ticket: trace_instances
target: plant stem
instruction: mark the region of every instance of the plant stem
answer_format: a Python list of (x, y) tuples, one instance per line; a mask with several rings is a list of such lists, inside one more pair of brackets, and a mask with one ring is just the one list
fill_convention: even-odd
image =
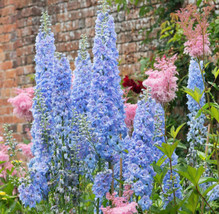
[(172, 166), (172, 162), (171, 158), (169, 158), (170, 168), (171, 173), (170, 178), (172, 180), (173, 194), (174, 198), (174, 202), (175, 206), (177, 205), (176, 202), (176, 198), (175, 194), (174, 185), (173, 173)]
[(110, 192), (112, 195), (114, 191), (114, 168), (111, 162), (109, 160), (109, 169), (113, 170), (112, 171), (112, 180)]
[[(121, 182), (122, 180), (122, 158), (120, 158), (120, 180)], [(119, 197), (123, 196), (122, 195), (122, 183), (120, 182), (119, 187), (120, 188), (119, 193)]]
[[(99, 155), (98, 168), (98, 172), (102, 171), (101, 170), (101, 160)], [(99, 214), (99, 210), (100, 202), (98, 197), (97, 202), (97, 214)]]
[(217, 167), (218, 177), (218, 181), (219, 179), (219, 156), (217, 146), (218, 139), (216, 139), (215, 144), (215, 150), (217, 163)]
[(216, 214), (212, 207), (211, 207), (204, 197), (200, 192), (198, 189), (198, 186), (196, 186), (196, 189), (198, 193), (201, 197), (203, 200), (208, 206), (212, 211), (212, 213)]

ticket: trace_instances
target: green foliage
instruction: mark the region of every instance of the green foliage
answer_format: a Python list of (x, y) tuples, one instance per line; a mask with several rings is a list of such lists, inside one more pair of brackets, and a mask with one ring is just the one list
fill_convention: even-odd
[(180, 170), (177, 171), (180, 175), (186, 178), (193, 184), (195, 185), (193, 186), (197, 186), (202, 175), (205, 170), (203, 166), (202, 166), (197, 169), (191, 166), (186, 166), (188, 167), (180, 167)]
[(173, 144), (162, 143), (162, 146), (161, 147), (156, 145), (156, 147), (160, 150), (169, 158), (171, 158), (171, 157), (177, 146), (179, 141), (177, 141)]
[(184, 92), (188, 94), (198, 103), (200, 103), (200, 101), (204, 93), (204, 90), (201, 92), (199, 88), (195, 87), (195, 89), (194, 90), (184, 87)]

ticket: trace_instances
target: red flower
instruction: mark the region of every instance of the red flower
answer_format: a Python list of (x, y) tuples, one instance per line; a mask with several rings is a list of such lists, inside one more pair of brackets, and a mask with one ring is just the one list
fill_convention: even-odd
[(130, 78), (126, 75), (124, 79), (123, 80), (123, 84), (122, 82), (123, 87), (131, 87), (130, 89), (136, 93), (140, 93), (142, 89), (142, 88), (146, 88), (142, 85), (142, 81), (136, 81), (139, 83), (137, 83), (132, 79), (128, 79)]

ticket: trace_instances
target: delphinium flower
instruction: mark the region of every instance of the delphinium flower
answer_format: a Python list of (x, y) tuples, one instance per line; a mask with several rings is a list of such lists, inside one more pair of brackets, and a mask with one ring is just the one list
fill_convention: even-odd
[(35, 58), (36, 66), (36, 73), (35, 77), (36, 85), (35, 90), (34, 88), (35, 94), (32, 110), (34, 120), (31, 131), (33, 144), (32, 151), (34, 157), (29, 164), (29, 168), (30, 176), (25, 179), (21, 180), (21, 184), (18, 189), (20, 194), (20, 198), (25, 206), (36, 207), (36, 203), (47, 197), (49, 189), (48, 190), (49, 172), (49, 164), (51, 160), (52, 153), (51, 146), (51, 111), (51, 107), (52, 103), (51, 100), (53, 88), (53, 81), (55, 65), (55, 53), (54, 36), (50, 29), (50, 24), (47, 13), (44, 13), (41, 20), (42, 22), (40, 31), (37, 36), (36, 41), (36, 54)]
[(176, 96), (175, 92), (177, 91), (177, 84), (176, 82), (178, 78), (175, 75), (179, 73), (176, 70), (176, 66), (174, 65), (175, 59), (176, 61), (177, 56), (175, 55), (170, 58), (168, 58), (164, 55), (161, 59), (157, 58), (157, 63), (154, 64), (155, 70), (151, 69), (145, 72), (148, 76), (148, 78), (142, 82), (145, 87), (150, 87), (152, 97), (158, 102), (163, 103), (167, 103), (173, 100)]
[[(199, 104), (189, 95), (187, 95), (188, 102), (187, 103), (188, 109), (190, 113), (188, 115), (189, 119), (188, 123), (189, 127), (189, 131), (187, 135), (187, 139), (190, 144), (190, 145), (187, 158), (188, 163), (195, 165), (197, 164), (197, 151), (196, 149), (198, 148), (202, 150), (204, 149), (204, 143), (206, 140), (206, 136), (207, 128), (204, 126), (205, 118), (204, 114), (201, 114), (200, 117), (196, 118), (196, 116), (201, 107), (205, 104), (205, 95), (203, 94)], [(189, 69), (188, 88), (194, 90), (196, 86), (201, 92), (204, 90), (204, 85), (199, 65), (197, 61), (193, 59), (191, 59), (189, 67)], [(201, 66), (202, 68), (202, 64), (201, 62)]]
[(87, 50), (88, 44), (86, 35), (82, 35), (82, 39), (80, 41), (79, 47), (78, 56), (76, 59), (75, 64), (74, 77), (72, 95), (72, 99), (74, 107), (78, 113), (82, 114), (86, 114), (88, 110), (88, 106), (87, 108), (89, 98), (90, 90), (90, 84), (92, 68), (92, 64), (90, 58), (90, 56)]
[[(156, 102), (151, 96), (149, 92), (144, 93), (143, 98), (139, 100), (134, 121), (134, 131), (131, 138), (126, 140), (126, 149), (128, 150), (128, 154), (125, 157), (124, 162), (124, 177), (127, 182), (133, 182), (133, 188), (135, 195), (142, 198), (138, 202), (142, 209), (143, 210), (148, 210), (152, 204), (152, 200), (150, 198), (152, 192), (154, 179), (153, 178), (155, 173), (151, 164), (158, 161), (164, 154), (154, 145), (162, 146), (160, 145), (165, 142), (164, 133), (164, 110), (161, 104)], [(168, 172), (165, 179), (163, 184), (165, 191), (168, 184), (170, 172)], [(174, 165), (177, 163), (177, 158), (176, 154), (174, 154), (173, 158), (175, 161), (173, 161)], [(165, 196), (170, 199), (173, 194), (168, 192)], [(181, 188), (178, 182), (177, 188)], [(176, 173), (173, 175), (178, 178)], [(164, 164), (168, 164), (167, 160)], [(179, 197), (181, 195), (176, 195)], [(168, 186), (168, 188), (172, 188)]]
[(18, 95), (16, 97), (8, 99), (8, 102), (11, 103), (14, 108), (13, 113), (19, 118), (25, 119), (27, 121), (32, 121), (32, 119), (33, 119), (31, 110), (33, 101), (34, 91), (32, 87), (24, 89), (17, 89), (16, 91)]
[(178, 22), (183, 30), (186, 37), (188, 41), (184, 43), (185, 48), (184, 52), (192, 57), (201, 57), (204, 55), (209, 55), (211, 54), (209, 38), (208, 37), (207, 29), (208, 25), (207, 18), (210, 13), (211, 9), (212, 11), (213, 6), (211, 6), (203, 7), (202, 12), (203, 13), (199, 13), (196, 5), (189, 5), (185, 8), (182, 8), (179, 12), (178, 10), (177, 14), (181, 20)]
[[(176, 198), (182, 198), (182, 188), (180, 184), (180, 179), (179, 175), (172, 169), (177, 165), (178, 161), (178, 157), (174, 151), (171, 158), (172, 171), (171, 173), (171, 169), (168, 170), (165, 176), (164, 177), (162, 187), (162, 191), (161, 193), (164, 200), (164, 208), (170, 202), (174, 200), (174, 194)], [(165, 139), (165, 123), (164, 110), (162, 106), (158, 105), (155, 111), (154, 124), (154, 134), (153, 138), (154, 144), (160, 146), (164, 143), (166, 142)], [(155, 161), (157, 162), (163, 155), (163, 153), (159, 150), (158, 152), (156, 149), (155, 154)], [(170, 160), (167, 159), (163, 164), (162, 167), (167, 164), (169, 169), (170, 168)]]
[(129, 151), (124, 160), (124, 166), (125, 170), (124, 175), (125, 180), (129, 183), (133, 182), (132, 186), (136, 196), (141, 197), (139, 204), (143, 210), (147, 210), (151, 206), (152, 202), (150, 198), (152, 192), (153, 186), (153, 177), (155, 173), (151, 164), (159, 158), (156, 153), (160, 151), (154, 146), (153, 138), (155, 126), (154, 125), (155, 109), (161, 104), (156, 104), (155, 100), (149, 97), (146, 102), (144, 95), (143, 98), (138, 101), (138, 105), (134, 121), (134, 130), (131, 139), (126, 139), (126, 146), (128, 151)]
[[(88, 103), (90, 95), (90, 83), (92, 72), (92, 65), (91, 61), (90, 56), (87, 50), (88, 45), (87, 41), (87, 37), (86, 35), (82, 35), (82, 39), (80, 41), (78, 55), (75, 62), (74, 78), (72, 90), (71, 94), (72, 104), (75, 110), (80, 118), (78, 122), (80, 126), (80, 121), (83, 120), (82, 116), (82, 114), (84, 118), (87, 117), (88, 109)], [(88, 136), (85, 135), (81, 133), (78, 137), (79, 138), (77, 146), (78, 146), (78, 158), (85, 164), (82, 164), (80, 168), (82, 173), (86, 174), (86, 176), (90, 177), (92, 169), (94, 169), (95, 156), (92, 148), (88, 139)], [(80, 127), (80, 128), (83, 133), (82, 129), (85, 129), (81, 126)], [(82, 136), (87, 136), (84, 138), (82, 138)]]
[(72, 107), (71, 92), (71, 86), (72, 74), (68, 60), (63, 56), (59, 54), (56, 54), (56, 68), (54, 74), (56, 78), (54, 80), (54, 86), (52, 94), (52, 122), (53, 126), (51, 132), (52, 138), (52, 142), (51, 149), (53, 152), (51, 159), (50, 166), (50, 196), (50, 200), (52, 207), (51, 209), (57, 213), (61, 213), (63, 209), (68, 210), (76, 205), (77, 199), (79, 192), (77, 188), (78, 182), (78, 171), (76, 155), (76, 146), (73, 138), (72, 137), (72, 120), (74, 116), (74, 112)]
[[(180, 178), (178, 174), (173, 170), (172, 169), (172, 174), (170, 169), (165, 176), (163, 180), (162, 193), (161, 192), (163, 199), (164, 197), (164, 206), (165, 208), (167, 204), (172, 201), (175, 200), (174, 197), (177, 198), (182, 199), (182, 187), (180, 184)], [(173, 154), (171, 158), (172, 166), (174, 168), (175, 164), (176, 166), (178, 162), (178, 157), (174, 151)]]
[(101, 209), (103, 213), (104, 214), (132, 214), (137, 213), (137, 211), (136, 207), (138, 206), (136, 202), (130, 202), (129, 204), (129, 201), (135, 191), (131, 190), (131, 185), (125, 185), (124, 189), (125, 189), (122, 197), (115, 197), (117, 193), (115, 192), (111, 194), (109, 193), (106, 194), (106, 199), (107, 199), (112, 202), (112, 208), (109, 206), (108, 205), (105, 209), (102, 205)]
[(96, 135), (96, 148), (98, 156), (108, 161), (112, 161), (115, 153), (122, 150), (121, 142), (121, 138), (127, 134), (126, 126), (124, 121), (125, 115), (124, 107), (122, 97), (122, 91), (120, 85), (120, 81), (117, 58), (118, 58), (118, 52), (116, 49), (116, 35), (114, 27), (113, 17), (109, 15), (106, 3), (102, 3), (102, 8), (98, 12), (95, 29), (96, 35), (95, 35), (93, 51), (94, 56), (93, 71), (91, 81), (90, 99), (88, 104), (89, 112), (89, 119)]
[(213, 201), (219, 199), (219, 184), (218, 184), (210, 191), (209, 191), (207, 195), (209, 196), (209, 201)]
[(110, 186), (113, 178), (112, 177), (112, 171), (113, 170), (109, 169), (108, 170), (100, 172), (99, 171), (97, 175), (96, 175), (92, 189), (94, 194), (95, 194), (96, 198), (101, 198), (110, 190)]

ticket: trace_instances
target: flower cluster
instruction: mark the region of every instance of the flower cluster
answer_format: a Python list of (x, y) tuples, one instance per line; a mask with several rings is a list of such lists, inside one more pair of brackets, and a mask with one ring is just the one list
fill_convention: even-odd
[[(51, 146), (51, 115), (52, 97), (53, 81), (55, 65), (55, 53), (54, 36), (51, 32), (49, 27), (50, 25), (48, 18), (48, 14), (44, 13), (42, 17), (42, 21), (41, 30), (38, 34), (36, 40), (36, 54), (35, 58), (36, 66), (36, 72), (35, 76), (36, 86), (34, 90), (35, 94), (32, 110), (34, 120), (31, 131), (33, 145), (32, 150), (34, 157), (29, 164), (30, 177), (25, 180), (21, 180), (21, 184), (19, 187), (20, 198), (26, 207), (28, 205), (32, 207), (36, 205), (36, 201), (37, 203), (46, 197), (48, 193), (49, 169), (49, 163), (51, 160), (52, 153)], [(46, 30), (44, 31), (42, 29)]]
[[(197, 152), (195, 148), (196, 147), (200, 147), (205, 142), (206, 138), (206, 133), (207, 129), (204, 125), (205, 117), (202, 113), (199, 118), (195, 118), (200, 108), (200, 106), (202, 107), (205, 103), (205, 95), (203, 94), (199, 104), (189, 95), (187, 95), (188, 102), (187, 103), (188, 109), (190, 113), (188, 115), (189, 119), (188, 123), (189, 127), (189, 131), (187, 135), (187, 139), (189, 143), (190, 141), (190, 146), (187, 159), (188, 162), (194, 165), (197, 158)], [(202, 77), (200, 68), (198, 63), (196, 60), (192, 59), (190, 62), (189, 71), (188, 88), (194, 90), (196, 86), (202, 92), (204, 89), (204, 85)], [(201, 66), (202, 68), (202, 63)]]
[(95, 194), (96, 198), (102, 198), (109, 190), (111, 185), (112, 179), (112, 170), (108, 169), (110, 170), (103, 171), (105, 172), (100, 172), (96, 175), (92, 189), (94, 194)]
[(32, 144), (25, 144), (21, 143), (19, 144), (13, 139), (11, 129), (9, 132), (8, 125), (4, 126), (5, 133), (4, 135), (6, 140), (4, 140), (4, 138), (0, 136), (0, 161), (4, 161), (0, 165), (0, 178), (4, 178), (4, 180), (7, 180), (8, 176), (8, 169), (9, 171), (13, 170), (11, 175), (13, 176), (20, 177), (25, 175), (25, 173), (23, 169), (16, 167), (17, 166), (27, 167), (23, 163), (27, 162), (28, 161), (32, 158), (31, 148)]
[(53, 191), (50, 191), (50, 195), (52, 198), (51, 203), (55, 212), (61, 212), (60, 208), (60, 204), (64, 203), (67, 208), (68, 205), (72, 207), (73, 198), (77, 203), (77, 196), (79, 195), (79, 191), (77, 190), (78, 180), (78, 170), (76, 166), (76, 146), (74, 140), (72, 132), (72, 118), (74, 117), (73, 113), (71, 95), (71, 84), (72, 76), (70, 66), (68, 60), (62, 55), (57, 54), (56, 63), (56, 68), (54, 72), (55, 79), (54, 80), (54, 87), (52, 93), (52, 119), (53, 129), (51, 130), (52, 140), (51, 150), (53, 151), (50, 164), (50, 189)]
[(210, 196), (209, 199), (211, 201), (217, 200), (219, 197), (219, 184), (217, 184), (212, 190), (208, 192), (208, 196)]
[(136, 83), (133, 79), (129, 79), (129, 76), (128, 78), (127, 74), (123, 80), (123, 84), (122, 82), (123, 87), (130, 87), (130, 89), (134, 92), (138, 94), (143, 90), (141, 89), (145, 89), (145, 88), (142, 83), (142, 81), (136, 81), (139, 83)]
[[(165, 176), (163, 180), (163, 185), (162, 190), (163, 188), (163, 193), (162, 193), (164, 197), (164, 207), (170, 202), (174, 200), (174, 194), (176, 198), (182, 199), (182, 187), (180, 184), (180, 178), (178, 174), (174, 171), (173, 171), (171, 175), (171, 171), (169, 170)], [(173, 168), (178, 162), (178, 157), (174, 151), (173, 154), (171, 158)]]
[(136, 113), (137, 105), (138, 104), (135, 104), (125, 103), (125, 112), (126, 116), (125, 121), (127, 128), (132, 129), (133, 127), (134, 118)]
[(153, 177), (155, 173), (151, 164), (158, 159), (157, 154), (159, 151), (154, 145), (153, 139), (154, 135), (155, 128), (154, 124), (154, 120), (156, 108), (158, 108), (160, 104), (156, 104), (155, 99), (149, 98), (145, 103), (145, 97), (138, 102), (138, 105), (134, 122), (134, 131), (131, 139), (127, 139), (126, 142), (127, 148), (129, 152), (125, 158), (124, 162), (125, 168), (124, 176), (125, 180), (129, 183), (133, 182), (133, 188), (135, 195), (141, 197), (139, 204), (142, 208), (144, 210), (148, 209), (151, 206), (152, 202), (150, 198), (152, 192), (153, 184)]
[(129, 203), (129, 199), (130, 199), (134, 192), (135, 191), (131, 190), (131, 185), (125, 185), (124, 190), (125, 188), (124, 194), (123, 192), (123, 197), (115, 197), (117, 193), (115, 191), (112, 195), (109, 193), (106, 194), (106, 198), (110, 201), (112, 202), (112, 204), (113, 208), (112, 208), (109, 206), (108, 205), (105, 209), (102, 205), (101, 209), (103, 213), (104, 214), (132, 214), (137, 213), (137, 211), (136, 207), (138, 206), (136, 202), (133, 202)]
[(183, 30), (186, 37), (188, 41), (184, 44), (185, 48), (184, 52), (188, 54), (192, 57), (200, 57), (204, 55), (209, 55), (211, 54), (209, 38), (208, 39), (207, 29), (208, 25), (207, 18), (210, 13), (211, 9), (212, 11), (213, 6), (208, 6), (203, 8), (203, 13), (198, 13), (197, 10), (197, 6), (195, 5), (189, 5), (185, 8), (183, 8), (179, 11), (177, 13), (180, 19), (180, 22), (178, 22)]
[(32, 121), (32, 119), (33, 119), (31, 110), (33, 101), (34, 91), (32, 87), (24, 89), (17, 89), (16, 91), (18, 95), (16, 97), (8, 99), (8, 102), (11, 103), (14, 108), (13, 113), (19, 118), (25, 119), (27, 121)]
[(157, 63), (153, 64), (156, 70), (151, 69), (145, 72), (149, 76), (147, 79), (143, 81), (143, 85), (147, 87), (150, 87), (152, 96), (156, 101), (161, 103), (165, 103), (169, 102), (174, 99), (176, 95), (175, 93), (177, 89), (177, 84), (176, 82), (178, 78), (175, 75), (179, 73), (176, 71), (176, 67), (174, 63), (177, 57), (175, 55), (169, 59), (164, 55), (161, 59), (157, 58)]
[(92, 65), (91, 60), (88, 52), (87, 49), (88, 44), (87, 43), (87, 39), (86, 35), (82, 35), (82, 39), (80, 41), (78, 55), (75, 62), (75, 66), (76, 68), (74, 72), (74, 79), (73, 84), (72, 97), (73, 105), (77, 112), (81, 114), (89, 112), (88, 111), (88, 106), (87, 108), (89, 98), (90, 90), (90, 84)]
[[(164, 200), (164, 207), (170, 202), (174, 199), (174, 196), (181, 199), (182, 197), (182, 188), (180, 184), (180, 178), (178, 174), (174, 171), (168, 170), (165, 176), (164, 176), (162, 188), (162, 193), (161, 193)], [(161, 144), (165, 142), (165, 123), (164, 110), (162, 106), (160, 105), (159, 104), (155, 111), (154, 124), (155, 128), (154, 129), (154, 135), (153, 139), (155, 145), (161, 146)], [(171, 158), (172, 169), (173, 168), (177, 165), (178, 161), (178, 157), (174, 151)], [(163, 155), (163, 154), (160, 150), (156, 150), (157, 151), (154, 151), (155, 159), (156, 163)], [(167, 159), (163, 164), (162, 167), (166, 165), (170, 166), (170, 160)]]
[(120, 81), (117, 58), (118, 58), (118, 52), (116, 48), (116, 33), (115, 33), (113, 17), (108, 13), (107, 6), (103, 4), (102, 10), (98, 12), (95, 29), (96, 33), (94, 40), (93, 55), (94, 53), (93, 71), (91, 81), (90, 99), (88, 104), (89, 112), (89, 119), (96, 135), (96, 149), (99, 156), (108, 161), (112, 160), (115, 153), (122, 150), (121, 142), (120, 138), (125, 136), (127, 132), (126, 126), (124, 121), (125, 115), (124, 107), (122, 97), (122, 91), (120, 87)]

